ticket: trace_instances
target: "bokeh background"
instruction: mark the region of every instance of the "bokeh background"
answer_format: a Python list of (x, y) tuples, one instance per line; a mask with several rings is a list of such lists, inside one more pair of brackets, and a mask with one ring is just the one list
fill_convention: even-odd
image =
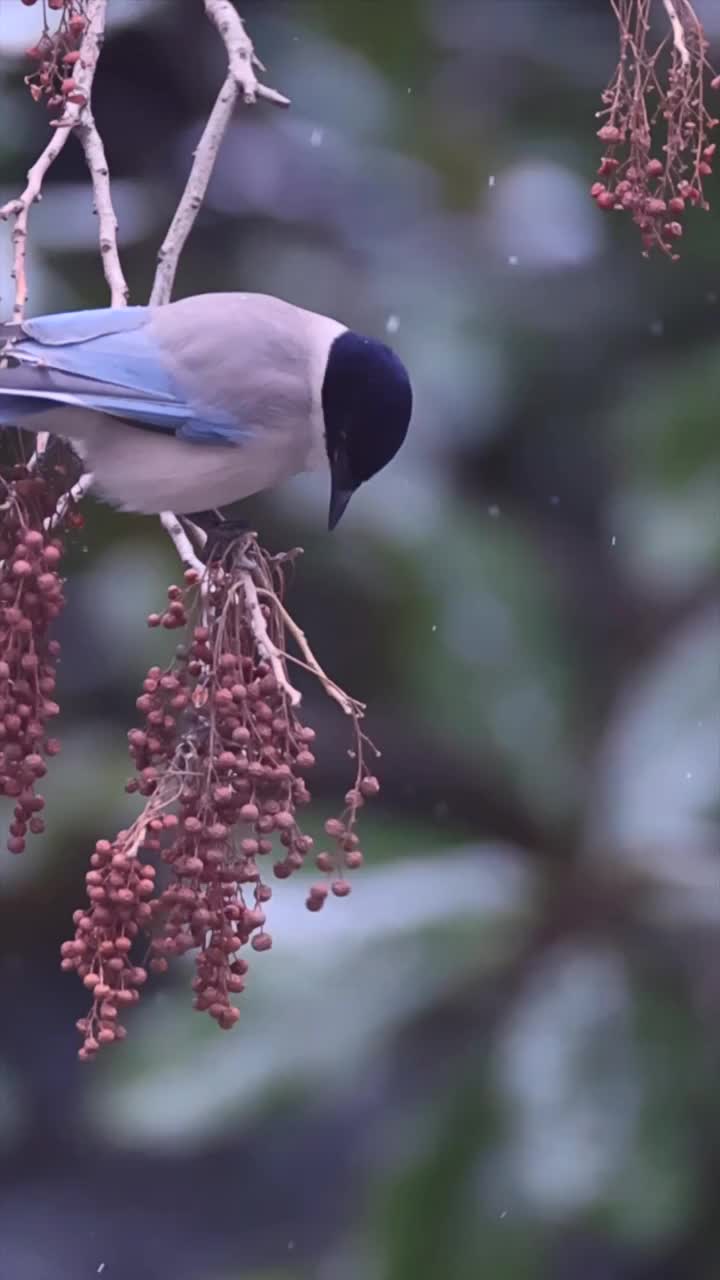
[[(681, 263), (642, 260), (632, 225), (598, 211), (586, 194), (599, 155), (593, 111), (616, 62), (616, 29), (606, 0), (250, 0), (241, 7), (272, 84), (294, 99), (287, 114), (265, 106), (239, 110), (179, 275), (178, 294), (230, 288), (270, 291), (391, 341), (412, 370), (417, 399), (412, 438), (390, 470), (359, 495), (333, 538), (323, 531), (327, 497), (322, 479), (301, 479), (249, 507), (269, 547), (305, 546), (290, 603), (333, 675), (370, 703), (369, 730), (382, 747), (382, 795), (363, 821), (367, 863), (350, 898), (309, 916), (301, 884), (278, 884), (270, 916), (274, 951), (255, 958), (238, 1028), (226, 1035), (190, 1010), (186, 971), (156, 983), (131, 1021), (128, 1040), (89, 1068), (77, 1064), (74, 1021), (85, 1005), (80, 985), (57, 968), (94, 838), (113, 834), (133, 809), (123, 789), (137, 684), (166, 639), (143, 624), (179, 570), (154, 521), (121, 516), (89, 503), (69, 558), (61, 685), (63, 750), (47, 782), (51, 834), (18, 859), (0, 855), (0, 1278), (19, 1280), (497, 1280), (713, 1280), (720, 1275), (720, 510), (720, 220), (691, 213)], [(146, 300), (155, 256), (225, 66), (221, 44), (191, 0), (115, 0), (94, 101), (110, 159), (132, 301)], [(31, 312), (105, 305), (89, 191), (79, 148), (68, 144), (32, 214)], [(41, 8), (0, 0), (0, 201), (13, 195), (48, 134), (44, 112), (23, 89), (23, 48), (37, 36)], [(310, 689), (306, 714), (321, 735), (312, 824), (335, 812), (350, 771), (343, 720)], [(0, 227), (2, 315), (11, 308), (9, 229)], [(720, 61), (720, 14), (713, 0), (698, 5)]]

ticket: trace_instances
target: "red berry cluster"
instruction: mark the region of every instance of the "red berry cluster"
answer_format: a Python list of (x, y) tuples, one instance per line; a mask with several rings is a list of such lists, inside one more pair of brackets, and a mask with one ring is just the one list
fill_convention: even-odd
[[(34, 100), (39, 101), (44, 96), (48, 110), (62, 109), (67, 101), (84, 107), (87, 97), (76, 81), (76, 69), (81, 60), (81, 44), (87, 25), (84, 0), (44, 0), (49, 9), (61, 12), (58, 28), (52, 33), (46, 26), (38, 42), (27, 50), (27, 56), (38, 64), (37, 69), (24, 79)], [(35, 4), (37, 0), (22, 0), (27, 5)]]
[(13, 479), (6, 483), (6, 504), (0, 528), (0, 738), (0, 794), (15, 800), (14, 819), (9, 828), (8, 850), (16, 855), (24, 851), (27, 833), (38, 834), (45, 829), (41, 816), (45, 801), (34, 789), (46, 772), (45, 758), (57, 754), (60, 748), (57, 739), (48, 736), (48, 724), (60, 711), (54, 699), (59, 642), (49, 639), (49, 627), (64, 605), (63, 584), (58, 571), (63, 549), (61, 539), (43, 530), (43, 514), (53, 509), (54, 504), (48, 486), (40, 476), (29, 477), (24, 468), (17, 468)]
[(120, 832), (114, 845), (103, 839), (96, 843), (86, 878), (88, 909), (74, 912), (75, 935), (73, 940), (63, 943), (61, 950), (61, 966), (63, 970), (76, 971), (93, 998), (92, 1008), (87, 1017), (78, 1020), (77, 1027), (84, 1037), (79, 1054), (80, 1060), (89, 1060), (101, 1046), (125, 1038), (126, 1029), (118, 1019), (122, 1010), (139, 999), (139, 988), (147, 979), (147, 969), (131, 962), (130, 953), (141, 928), (150, 922), (151, 911), (148, 901), (154, 891), (155, 867), (142, 864), (128, 842), (129, 832)]
[(703, 102), (708, 78), (712, 91), (720, 91), (720, 76), (711, 77), (706, 55), (707, 45), (699, 22), (689, 8), (679, 47), (676, 33), (656, 49), (650, 46), (650, 0), (626, 0), (617, 10), (620, 23), (621, 55), (615, 76), (602, 96), (604, 122), (596, 133), (606, 149), (590, 192), (600, 209), (629, 212), (640, 231), (645, 256), (655, 247), (677, 260), (677, 244), (683, 234), (682, 218), (688, 206), (709, 209), (702, 184), (711, 174), (716, 145), (709, 142), (709, 134), (719, 123)]
[[(297, 815), (312, 799), (304, 777), (314, 764), (314, 731), (301, 723), (282, 680), (263, 654), (246, 600), (231, 569), (212, 565), (202, 592), (196, 571), (187, 571), (185, 587), (170, 586), (166, 611), (148, 617), (150, 627), (189, 628), (188, 643), (180, 644), (168, 669), (150, 668), (137, 704), (145, 723), (128, 734), (136, 772), (127, 789), (145, 797), (145, 810), (130, 830), (96, 847), (87, 881), (90, 908), (75, 915), (76, 936), (63, 946), (63, 968), (76, 969), (93, 995), (93, 1010), (79, 1025), (85, 1039), (80, 1057), (91, 1057), (100, 1045), (117, 1038), (116, 993), (123, 992), (121, 1004), (137, 999), (139, 970), (127, 956), (139, 932), (150, 934), (150, 969), (163, 973), (173, 957), (195, 952), (194, 1009), (208, 1012), (221, 1028), (230, 1028), (240, 1016), (231, 999), (243, 990), (248, 964), (240, 953), (246, 947), (261, 953), (272, 946), (264, 911), (272, 895), (265, 864), (280, 846), (271, 871), (282, 880), (305, 866), (314, 841), (301, 830)], [(306, 906), (315, 913), (330, 894), (343, 898), (351, 891), (346, 872), (363, 864), (354, 825), (359, 807), (379, 790), (378, 780), (367, 773), (361, 753), (365, 740), (357, 725), (357, 775), (342, 817), (325, 823), (336, 848), (316, 854), (316, 866), (328, 877), (310, 888)], [(282, 620), (267, 592), (262, 619), (279, 651), (283, 649)], [(161, 891), (154, 896), (152, 868), (139, 859), (156, 853), (170, 875)]]

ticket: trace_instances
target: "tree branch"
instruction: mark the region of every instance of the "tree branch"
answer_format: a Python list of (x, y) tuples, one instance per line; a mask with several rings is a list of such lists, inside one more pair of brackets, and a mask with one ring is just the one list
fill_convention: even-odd
[(238, 90), (246, 103), (251, 104), (259, 97), (281, 106), (287, 106), (291, 103), (288, 98), (258, 81), (253, 68), (265, 69), (255, 53), (252, 42), (246, 33), (243, 21), (229, 0), (204, 0), (205, 11), (209, 19), (216, 27), (227, 49), (229, 69)]
[(206, 14), (216, 27), (226, 46), (228, 57), (228, 72), (194, 154), (192, 167), (178, 206), (158, 255), (158, 264), (150, 298), (151, 305), (166, 304), (170, 299), (180, 256), (202, 205), (220, 148), (239, 95), (249, 104), (261, 98), (283, 106), (289, 105), (289, 99), (258, 82), (253, 68), (260, 65), (240, 17), (228, 0), (204, 0)]
[(110, 291), (112, 307), (122, 307), (127, 304), (129, 292), (120, 260), (117, 241), (118, 224), (112, 200), (108, 167), (103, 142), (89, 107), (83, 111), (77, 130), (84, 152), (93, 187), (95, 207), (99, 225), (99, 241), (104, 275)]

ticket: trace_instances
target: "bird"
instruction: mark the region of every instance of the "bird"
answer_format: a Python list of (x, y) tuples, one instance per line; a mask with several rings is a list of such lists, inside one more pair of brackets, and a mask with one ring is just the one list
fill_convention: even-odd
[(123, 510), (151, 514), (169, 511), (186, 516), (218, 509), (273, 486), (300, 472), (327, 469), (330, 477), (329, 529), (335, 528), (355, 491), (389, 463), (406, 439), (414, 402), (409, 375), (400, 358), (384, 342), (358, 333), (335, 320), (266, 294), (230, 292), (189, 296), (163, 306), (112, 307), (47, 315), (0, 326), (0, 425), (51, 433), (70, 441), (93, 476), (93, 488), (102, 499)]

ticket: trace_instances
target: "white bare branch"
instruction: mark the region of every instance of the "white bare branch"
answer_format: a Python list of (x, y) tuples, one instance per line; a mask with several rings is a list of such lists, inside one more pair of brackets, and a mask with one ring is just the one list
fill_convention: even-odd
[(205, 573), (206, 567), (197, 555), (190, 539), (183, 528), (177, 516), (171, 511), (161, 512), (159, 519), (163, 527), (170, 537), (174, 544), (182, 563), (187, 567), (192, 568), (202, 577)]
[(690, 65), (691, 57), (687, 47), (685, 36), (685, 29), (677, 10), (675, 0), (662, 0), (671, 25), (674, 46), (680, 58), (682, 66), (686, 69)]
[(257, 81), (253, 67), (259, 64), (252, 43), (245, 30), (242, 20), (229, 0), (204, 0), (206, 14), (216, 27), (226, 46), (228, 57), (228, 72), (194, 154), (192, 167), (178, 206), (158, 255), (158, 264), (150, 299), (151, 305), (162, 305), (170, 300), (180, 256), (202, 205), (221, 145), (239, 95), (247, 104), (262, 98), (282, 106), (289, 106), (289, 99)]
[(258, 97), (282, 106), (289, 106), (289, 99), (277, 91), (262, 84), (257, 79), (254, 68), (264, 69), (255, 53), (252, 42), (247, 34), (242, 20), (230, 0), (204, 0), (205, 11), (209, 19), (216, 27), (227, 49), (229, 70), (244, 101), (249, 104), (255, 102)]
[(124, 307), (127, 303), (129, 292), (121, 264), (117, 242), (118, 224), (112, 200), (109, 171), (103, 142), (88, 105), (82, 113), (77, 129), (78, 136), (83, 148), (93, 188), (95, 208), (98, 218), (99, 240), (104, 275), (110, 291), (112, 307)]

